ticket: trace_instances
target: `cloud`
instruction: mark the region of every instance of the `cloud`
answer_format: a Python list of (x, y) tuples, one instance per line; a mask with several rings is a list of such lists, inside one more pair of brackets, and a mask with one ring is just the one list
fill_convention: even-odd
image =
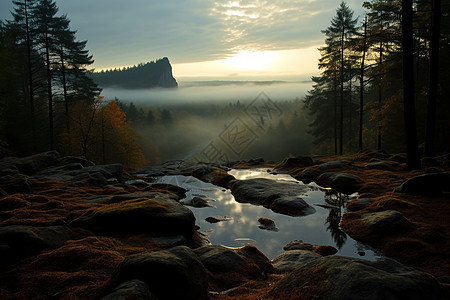
[[(86, 0), (68, 1), (56, 0), (61, 13), (66, 13), (71, 20), (71, 28), (78, 31), (77, 37), (82, 40), (88, 40), (88, 48), (94, 56), (96, 68), (131, 65), (167, 56), (175, 63), (197, 62), (225, 58), (242, 49), (263, 50), (276, 50), (302, 48), (317, 44), (323, 37), (320, 31), (328, 26), (339, 3), (334, 0), (319, 1), (309, 0), (298, 1), (294, 0), (242, 0), (238, 1), (176, 0), (165, 1), (147, 0), (98, 0), (94, 1)], [(8, 12), (12, 7), (11, 2), (5, 0), (0, 3), (0, 19), (11, 19)], [(350, 7), (361, 12), (361, 1), (347, 1)]]

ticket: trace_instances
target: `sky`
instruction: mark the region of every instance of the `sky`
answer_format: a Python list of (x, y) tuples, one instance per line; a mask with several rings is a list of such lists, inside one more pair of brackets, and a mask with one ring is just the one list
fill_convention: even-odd
[[(172, 65), (174, 77), (178, 80), (304, 80), (318, 74), (317, 63), (319, 56), (318, 48), (323, 44), (324, 37), (321, 31), (328, 26), (341, 1), (335, 0), (252, 0), (230, 1), (190, 0), (170, 0), (164, 1), (146, 0), (55, 0), (61, 14), (66, 14), (71, 21), (70, 25), (72, 30), (77, 30), (77, 39), (88, 41), (87, 48), (94, 57), (95, 63), (91, 66), (97, 70), (130, 66), (164, 57), (168, 57)], [(0, 0), (0, 20), (11, 19), (12, 0)], [(355, 11), (354, 17), (363, 16), (362, 0), (346, 0), (347, 5)]]

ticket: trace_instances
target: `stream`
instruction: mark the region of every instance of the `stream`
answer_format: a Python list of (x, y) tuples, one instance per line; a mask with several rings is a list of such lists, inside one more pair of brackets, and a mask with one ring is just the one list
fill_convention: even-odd
[[(337, 255), (362, 258), (368, 260), (375, 260), (382, 256), (371, 248), (356, 241), (340, 229), (339, 225), (342, 214), (346, 211), (345, 206), (348, 200), (355, 198), (357, 194), (349, 195), (336, 193), (330, 189), (323, 189), (313, 183), (306, 185), (305, 193), (299, 196), (309, 204), (315, 208), (316, 212), (310, 215), (294, 217), (274, 212), (264, 207), (247, 203), (240, 203), (235, 200), (230, 190), (207, 183), (190, 176), (176, 175), (156, 177), (156, 182), (167, 183), (177, 185), (187, 189), (186, 198), (180, 201), (183, 203), (198, 195), (205, 196), (213, 201), (208, 202), (212, 206), (199, 208), (188, 206), (194, 213), (200, 230), (207, 235), (212, 244), (219, 244), (230, 247), (239, 247), (249, 244), (254, 245), (268, 257), (273, 259), (284, 251), (283, 246), (294, 240), (299, 240), (316, 245), (332, 245), (338, 249)], [(266, 178), (281, 181), (287, 181), (302, 185), (305, 185), (287, 174), (272, 175), (264, 169), (233, 169), (227, 172), (240, 180), (256, 178)], [(258, 221), (261, 217), (273, 220), (276, 227), (271, 230), (261, 229)], [(209, 223), (205, 219), (209, 217), (225, 217), (223, 222)]]

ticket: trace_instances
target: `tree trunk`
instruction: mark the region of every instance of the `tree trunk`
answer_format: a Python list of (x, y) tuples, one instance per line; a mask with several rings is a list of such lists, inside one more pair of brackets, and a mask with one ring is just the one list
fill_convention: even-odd
[(367, 43), (367, 16), (365, 17), (364, 26), (364, 30), (363, 51), (361, 64), (360, 73), (360, 106), (359, 125), (359, 150), (362, 151), (363, 149), (363, 117), (364, 95), (364, 71), (365, 59)]
[(62, 43), (61, 42), (60, 48), (61, 54), (60, 53), (61, 65), (62, 78), (63, 90), (63, 94), (65, 107), (66, 125), (67, 132), (70, 138), (70, 128), (69, 115), (68, 100), (67, 87), (65, 69), (64, 51)]
[(337, 118), (337, 80), (335, 75), (334, 82), (334, 154), (337, 155), (338, 153), (338, 143)]
[[(377, 144), (377, 148), (378, 150), (382, 150), (382, 132), (381, 119), (378, 124), (378, 131)], [(381, 112), (382, 106), (382, 88), (381, 84), (382, 80), (382, 76), (380, 76), (380, 82), (378, 85), (378, 108)], [(384, 43), (380, 42), (379, 53), (379, 62), (380, 66), (382, 65), (383, 61), (383, 44)]]
[(36, 124), (35, 110), (34, 99), (34, 93), (33, 80), (32, 71), (31, 48), (31, 44), (29, 24), (28, 15), (28, 9), (27, 0), (25, 0), (24, 3), (25, 18), (26, 30), (27, 56), (28, 78), (30, 108), (31, 118), (32, 135), (33, 147), (33, 153), (37, 152)]
[(406, 141), (407, 159), (408, 167), (411, 169), (417, 169), (420, 167), (420, 163), (418, 149), (414, 96), (415, 92), (414, 71), (413, 40), (413, 32), (412, 27), (413, 19), (412, 0), (402, 0), (402, 37), (403, 59), (403, 95), (404, 117)]
[(435, 126), (437, 95), (439, 76), (439, 58), (440, 36), (441, 1), (442, 0), (432, 0), (432, 31), (431, 44), (430, 65), (429, 88), (429, 95), (427, 109), (427, 118), (425, 148), (425, 152), (426, 156), (435, 156)]
[(50, 57), (49, 50), (50, 52), (49, 45), (49, 38), (47, 33), (46, 32), (45, 41), (46, 60), (47, 82), (48, 101), (49, 119), (49, 128), (50, 146), (50, 150), (54, 150), (54, 141), (53, 110), (52, 89), (51, 76)]
[(339, 154), (342, 155), (343, 153), (343, 128), (344, 106), (344, 37), (345, 31), (343, 27), (342, 31), (341, 40), (341, 57), (340, 88), (340, 118), (339, 139)]

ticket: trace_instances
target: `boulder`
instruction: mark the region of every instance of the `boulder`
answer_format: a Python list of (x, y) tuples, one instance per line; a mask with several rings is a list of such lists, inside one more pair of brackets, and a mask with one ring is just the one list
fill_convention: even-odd
[(395, 232), (411, 229), (414, 225), (405, 218), (403, 214), (397, 211), (393, 210), (388, 210), (384, 211), (376, 212), (372, 213), (368, 213), (361, 215), (361, 220), (367, 228), (371, 231), (376, 233)]
[[(0, 245), (7, 249), (11, 256), (10, 258), (14, 260), (14, 259), (33, 255), (43, 250), (53, 249), (61, 247), (71, 236), (70, 228), (63, 226), (36, 227), (23, 225), (11, 225), (9, 226), (0, 227)], [(2, 260), (6, 260), (8, 259), (2, 256)]]
[(148, 286), (146, 283), (136, 279), (134, 279), (123, 283), (119, 285), (109, 294), (101, 298), (100, 300), (158, 300), (149, 290)]
[(373, 169), (381, 170), (385, 170), (389, 171), (401, 169), (401, 165), (400, 164), (391, 162), (391, 163), (379, 161), (375, 162), (372, 162), (366, 165), (366, 168)]
[(90, 211), (73, 221), (70, 226), (87, 228), (100, 233), (129, 232), (149, 232), (167, 235), (182, 235), (188, 238), (193, 234), (195, 222), (195, 217), (191, 210), (164, 194), (156, 193), (158, 197), (146, 198), (140, 198), (133, 200), (103, 206)]
[(308, 169), (304, 169), (300, 175), (301, 176), (296, 176), (296, 178), (306, 184), (308, 184), (317, 180), (317, 178), (323, 173), (320, 171), (315, 169), (307, 168)]
[(102, 300), (158, 300), (154, 295), (152, 295), (148, 289), (148, 285), (141, 281), (136, 279), (123, 283), (119, 285), (109, 294), (99, 299)]
[(319, 258), (319, 255), (307, 250), (290, 250), (285, 252), (284, 252), (272, 260), (273, 266), (283, 273), (289, 272), (299, 267), (301, 267)]
[(85, 157), (81, 156), (68, 156), (60, 158), (57, 162), (57, 165), (62, 166), (74, 164), (79, 164), (83, 166), (84, 167), (94, 166), (95, 164), (91, 161), (87, 160)]
[(159, 251), (143, 254), (138, 254), (130, 257), (123, 262), (119, 267), (117, 278), (121, 282), (137, 279), (147, 284), (151, 293), (161, 300), (184, 299), (188, 300), (207, 299), (207, 287), (208, 285), (204, 266), (190, 248), (183, 246), (179, 246), (167, 250)]
[(53, 165), (57, 163), (57, 162), (60, 157), (59, 153), (55, 151), (50, 151), (42, 153), (26, 157), (16, 159), (8, 162), (16, 166), (20, 173), (27, 175), (31, 175), (45, 168)]
[(316, 181), (317, 184), (324, 187), (329, 187), (334, 189), (339, 192), (347, 194), (351, 194), (358, 191), (363, 185), (363, 181), (357, 176), (352, 174), (344, 173), (324, 173), (318, 177)]
[(272, 273), (275, 271), (269, 259), (255, 247), (248, 245), (241, 248), (235, 249), (228, 248), (220, 245), (208, 245), (195, 249), (194, 251), (202, 263), (209, 272), (211, 282), (223, 289), (228, 289), (242, 284), (248, 282), (248, 280), (261, 279), (268, 273)]
[(374, 199), (370, 198), (359, 198), (348, 202), (347, 206), (346, 206), (349, 211), (356, 211), (364, 209), (371, 205), (374, 201)]
[(444, 192), (450, 192), (450, 172), (443, 172), (441, 173), (435, 173), (419, 175), (412, 178), (406, 181), (394, 191), (414, 194), (429, 195), (438, 195)]
[(32, 192), (32, 188), (31, 184), (28, 180), (28, 177), (21, 174), (16, 174), (14, 175), (7, 175), (0, 177), (0, 188), (9, 194), (20, 193), (27, 194), (25, 193), (30, 193)]
[(275, 170), (282, 169), (289, 169), (305, 167), (314, 165), (313, 159), (311, 157), (307, 156), (298, 156), (296, 157), (290, 157), (286, 158), (283, 162), (275, 167)]
[(291, 295), (297, 295), (309, 292), (317, 298), (334, 300), (341, 299), (351, 300), (356, 299), (376, 300), (393, 299), (445, 299), (445, 292), (436, 279), (430, 275), (405, 266), (393, 260), (386, 258), (373, 262), (360, 259), (335, 256), (320, 257), (305, 266), (297, 268), (276, 284), (268, 295), (274, 296), (282, 294), (287, 298)]
[(295, 183), (287, 182), (278, 182), (274, 180), (262, 178), (255, 178), (257, 179), (239, 180), (234, 180), (231, 184), (230, 189), (236, 201), (243, 203), (250, 203), (263, 206), (272, 210), (275, 212), (293, 216), (307, 215), (315, 212), (316, 210), (299, 197), (306, 192), (306, 186)]
[(332, 169), (342, 169), (347, 167), (348, 161), (344, 160), (334, 160), (336, 161), (331, 161), (324, 163), (321, 164), (317, 167), (321, 170), (324, 171)]
[(209, 204), (210, 201), (214, 201), (214, 200), (202, 195), (197, 195), (199, 196), (194, 196), (194, 197), (188, 200), (182, 201), (182, 204), (198, 208), (207, 207), (213, 207), (213, 205)]

